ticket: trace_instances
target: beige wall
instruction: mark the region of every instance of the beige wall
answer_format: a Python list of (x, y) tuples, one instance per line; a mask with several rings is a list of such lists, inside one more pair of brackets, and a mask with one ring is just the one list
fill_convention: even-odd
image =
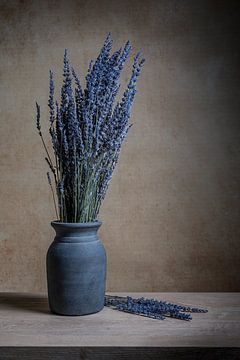
[[(238, 1), (142, 1), (122, 0), (14, 1), (0, 1), (0, 80), (1, 137), (0, 290), (46, 291), (45, 254), (54, 234), (48, 223), (55, 217), (45, 173), (44, 152), (34, 126), (35, 100), (39, 101), (47, 118), (48, 71), (51, 66), (60, 76), (63, 51), (67, 47), (74, 65), (79, 67), (81, 75), (85, 73), (90, 59), (95, 57), (108, 31), (112, 32), (115, 49), (130, 38), (136, 52), (140, 48), (147, 60), (139, 85), (139, 89), (132, 114), (134, 125), (124, 146), (119, 165), (111, 184), (101, 212), (102, 225), (101, 236), (108, 252), (108, 291), (240, 291), (239, 274), (239, 174), (239, 107), (240, 98), (239, 75), (239, 34), (237, 21), (240, 8)], [(123, 84), (127, 79), (129, 67), (123, 77)]]

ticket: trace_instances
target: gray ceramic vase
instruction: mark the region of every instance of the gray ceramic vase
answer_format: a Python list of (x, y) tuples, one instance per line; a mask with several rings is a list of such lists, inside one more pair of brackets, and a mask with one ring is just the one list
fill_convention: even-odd
[(69, 315), (84, 315), (98, 312), (103, 308), (104, 304), (106, 269), (106, 253), (103, 245), (97, 234), (98, 229), (102, 225), (99, 221), (88, 223), (63, 223), (56, 221), (50, 222), (56, 232), (56, 236), (47, 253), (47, 269), (48, 297), (50, 309), (54, 314)]

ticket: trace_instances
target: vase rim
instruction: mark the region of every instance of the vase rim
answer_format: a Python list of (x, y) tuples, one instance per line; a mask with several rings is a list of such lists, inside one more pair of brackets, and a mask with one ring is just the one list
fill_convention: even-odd
[(51, 221), (51, 225), (54, 226), (64, 227), (73, 228), (91, 228), (97, 226), (98, 228), (101, 224), (102, 226), (102, 221), (98, 220), (90, 222), (80, 222), (74, 223), (66, 222), (62, 222), (58, 220), (53, 220), (55, 221)]

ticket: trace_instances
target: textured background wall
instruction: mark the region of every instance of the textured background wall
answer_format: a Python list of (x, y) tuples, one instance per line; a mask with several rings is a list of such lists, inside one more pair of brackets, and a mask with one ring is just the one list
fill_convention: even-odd
[[(140, 48), (147, 60), (139, 85), (139, 90), (132, 113), (134, 125), (124, 146), (120, 161), (101, 212), (101, 218), (104, 222), (100, 233), (108, 252), (108, 290), (123, 291), (229, 291), (240, 290), (239, 275), (239, 221), (240, 209), (239, 192), (240, 158), (239, 125), (240, 97), (239, 74), (239, 19), (240, 6), (238, 1), (169, 1), (146, 0), (82, 1), (72, 0), (6, 1), (0, 0), (0, 50), (1, 172), (0, 290), (46, 291), (45, 268), (45, 254), (54, 234), (48, 223), (55, 217), (45, 174), (44, 152), (34, 126), (35, 99), (41, 104), (47, 120), (48, 70), (53, 67), (59, 85), (64, 47), (68, 47), (72, 61), (82, 75), (86, 72), (89, 60), (95, 57), (108, 31), (112, 33), (115, 49), (129, 38), (134, 46), (134, 53)], [(123, 75), (123, 84), (127, 82), (130, 66)]]

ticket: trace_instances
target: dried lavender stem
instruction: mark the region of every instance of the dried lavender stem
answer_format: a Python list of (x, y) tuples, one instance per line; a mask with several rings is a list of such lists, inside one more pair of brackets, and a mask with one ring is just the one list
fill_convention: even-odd
[(54, 169), (54, 167), (49, 153), (45, 143), (41, 132), (39, 132), (40, 137), (42, 141), (43, 145), (47, 155), (47, 157), (52, 169)]
[(54, 206), (57, 219), (59, 218), (59, 216), (57, 210), (56, 202), (54, 192), (52, 185), (50, 185), (53, 198)]
[(51, 190), (54, 204), (56, 215), (58, 219), (58, 215), (57, 208), (55, 198), (54, 191), (52, 185), (51, 178), (49, 172), (47, 172), (48, 183), (49, 183)]

